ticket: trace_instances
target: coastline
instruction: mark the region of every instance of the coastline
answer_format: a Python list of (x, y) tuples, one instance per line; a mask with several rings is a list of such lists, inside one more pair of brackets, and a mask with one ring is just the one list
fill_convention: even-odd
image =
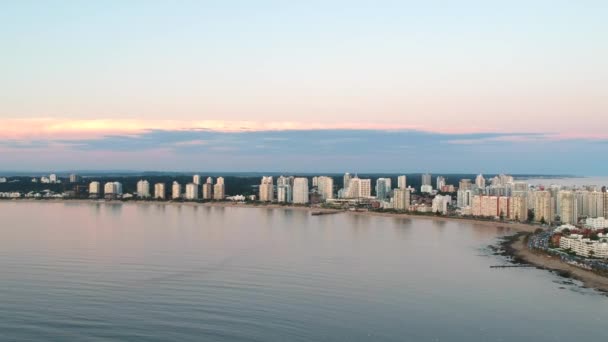
[(557, 257), (543, 252), (530, 250), (527, 246), (526, 241), (527, 234), (518, 234), (512, 239), (505, 242), (506, 254), (512, 256), (515, 263), (527, 263), (542, 269), (554, 272), (565, 278), (572, 278), (581, 281), (585, 287), (593, 288), (607, 295), (608, 295), (608, 277), (603, 276), (591, 271), (580, 268), (566, 263), (562, 261)]
[(137, 204), (176, 205), (219, 207), (252, 208), (267, 209), (274, 209), (295, 210), (311, 212), (332, 213), (344, 213), (352, 215), (403, 218), (419, 219), (446, 222), (458, 222), (476, 225), (489, 226), (487, 227), (510, 229), (517, 232), (523, 232), (532, 233), (540, 226), (525, 223), (482, 220), (449, 216), (421, 215), (402, 213), (367, 211), (356, 211), (328, 208), (290, 205), (268, 204), (250, 204), (235, 202), (218, 201), (206, 202), (198, 202), (148, 201), (135, 200), (127, 201), (107, 201), (100, 199), (44, 199), (40, 200), (36, 199), (16, 199), (14, 200), (7, 200), (7, 202), (15, 201), (36, 202), (61, 203), (103, 203), (108, 204), (115, 203), (126, 204), (130, 203)]

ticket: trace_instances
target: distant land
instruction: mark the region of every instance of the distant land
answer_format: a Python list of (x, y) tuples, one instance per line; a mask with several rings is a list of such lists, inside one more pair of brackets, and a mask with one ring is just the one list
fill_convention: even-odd
[[(0, 171), (0, 176), (11, 177), (24, 177), (29, 176), (34, 177), (38, 177), (52, 173), (56, 174), (62, 177), (72, 174), (77, 174), (84, 177), (91, 177), (100, 176), (109, 177), (113, 176), (122, 177), (145, 176), (181, 176), (197, 174), (208, 176), (260, 177), (264, 175), (270, 176), (291, 175), (313, 176), (315, 175), (342, 176), (344, 172), (348, 172), (362, 176), (395, 176), (399, 175), (414, 176), (422, 175), (425, 172), (356, 172), (356, 170), (345, 170), (342, 172), (321, 172), (275, 171), (148, 171), (126, 170), (56, 170), (34, 171), (9, 171)], [(508, 173), (517, 179), (538, 178), (583, 178), (587, 176), (561, 174), (512, 174)], [(466, 178), (477, 174), (465, 172), (457, 173), (452, 172), (448, 173), (436, 172), (428, 171), (434, 175), (440, 175), (446, 177), (461, 177)], [(496, 173), (484, 173), (483, 174), (488, 177), (492, 177), (506, 172)]]

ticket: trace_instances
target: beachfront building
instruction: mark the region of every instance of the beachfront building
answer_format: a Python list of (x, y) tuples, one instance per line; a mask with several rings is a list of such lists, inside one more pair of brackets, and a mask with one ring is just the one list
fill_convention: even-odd
[(570, 191), (560, 191), (558, 194), (560, 206), (560, 218), (561, 222), (570, 224), (575, 225), (578, 223), (578, 211), (577, 200), (574, 193)]
[(503, 196), (497, 196), (477, 195), (473, 196), (472, 203), (472, 216), (489, 217), (505, 217), (509, 214), (510, 208), (510, 198)]
[(154, 198), (156, 199), (160, 199), (164, 200), (166, 197), (166, 192), (165, 183), (156, 183), (154, 186)]
[(535, 212), (534, 216), (537, 223), (543, 221), (550, 224), (553, 220), (554, 215), (553, 206), (552, 202), (553, 202), (551, 194), (549, 191), (544, 190), (542, 191), (537, 191), (534, 193), (535, 199), (535, 203), (534, 208)]
[(433, 198), (431, 211), (434, 213), (438, 212), (445, 215), (448, 211), (448, 206), (451, 202), (451, 196), (447, 195), (443, 196), (442, 195), (438, 195)]
[(324, 176), (321, 176), (317, 177), (317, 186), (318, 192), (321, 197), (323, 201), (334, 198), (333, 190), (334, 186), (334, 181), (332, 177)]
[(123, 191), (122, 183), (118, 182), (106, 182), (104, 185), (104, 197), (107, 199), (114, 199), (119, 197), (122, 195)]
[(280, 203), (290, 203), (293, 201), (293, 197), (292, 188), (290, 184), (283, 184), (281, 185), (277, 185), (277, 201)]
[(585, 220), (584, 227), (587, 228), (595, 230), (603, 229), (608, 228), (608, 219), (607, 219), (603, 217), (598, 217), (596, 218), (588, 218)]
[(561, 236), (559, 244), (560, 248), (571, 251), (580, 256), (608, 259), (608, 234), (598, 234), (599, 240), (592, 240), (588, 238), (584, 238), (583, 235), (577, 234), (572, 234), (568, 236)]
[(361, 179), (355, 176), (355, 177), (349, 180), (349, 186), (345, 195), (345, 198), (367, 198), (371, 197), (371, 179)]
[(377, 199), (382, 200), (384, 200), (388, 198), (391, 190), (390, 178), (378, 178), (376, 181), (376, 189), (375, 187), (376, 195)]
[(350, 184), (350, 180), (353, 178), (351, 174), (349, 173), (345, 173), (343, 177), (343, 189), (346, 194), (348, 192), (348, 188)]
[(101, 189), (100, 182), (96, 181), (94, 181), (89, 184), (89, 197), (92, 198), (98, 198), (101, 192)]
[(202, 185), (202, 199), (204, 200), (208, 200), (212, 199), (213, 191), (213, 184), (209, 182), (207, 182)]
[[(298, 204), (305, 204), (309, 203), (309, 192), (308, 179), (303, 177), (297, 177), (294, 179), (293, 194), (293, 203)], [(351, 182), (352, 184), (352, 179)]]
[(199, 196), (198, 195), (198, 185), (194, 183), (188, 183), (186, 186), (185, 199), (188, 200), (197, 200)]
[(515, 196), (511, 198), (511, 202), (510, 204), (508, 217), (511, 220), (523, 222), (527, 221), (528, 217), (528, 201), (526, 196)]
[(398, 188), (393, 190), (393, 207), (394, 209), (403, 211), (408, 210), (410, 205), (411, 199), (411, 190), (407, 188)]
[(191, 182), (197, 185), (200, 185), (202, 181), (202, 179), (200, 175), (196, 174), (194, 175), (193, 176), (193, 182)]
[(150, 185), (148, 181), (146, 180), (141, 180), (137, 182), (137, 187), (136, 185), (137, 191), (137, 195), (141, 198), (146, 198), (150, 197)]
[(213, 198), (216, 200), (224, 200), (225, 198), (225, 189), (224, 178), (222, 177), (218, 177), (214, 186), (213, 191)]
[(261, 183), (259, 187), (259, 200), (262, 202), (270, 202), (274, 201), (274, 192), (273, 177), (271, 176), (265, 176), (263, 177), (262, 178)]
[(182, 196), (182, 189), (181, 184), (176, 181), (175, 180), (172, 184), (172, 199), (175, 200), (180, 199)]

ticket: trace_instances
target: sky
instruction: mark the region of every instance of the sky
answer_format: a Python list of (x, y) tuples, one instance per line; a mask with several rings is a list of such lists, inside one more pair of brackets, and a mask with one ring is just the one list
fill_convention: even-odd
[(136, 1), (21, 1), (0, 3), (0, 170), (116, 169), (173, 171), (398, 172), (462, 172), (608, 175), (608, 47), (608, 1), (379, 1)]

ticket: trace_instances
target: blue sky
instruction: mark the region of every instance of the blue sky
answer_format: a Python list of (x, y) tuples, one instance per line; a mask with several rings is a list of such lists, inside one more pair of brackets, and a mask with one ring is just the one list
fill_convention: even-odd
[[(370, 171), (411, 166), (410, 160), (425, 161), (429, 170), (449, 165), (449, 171), (520, 172), (607, 174), (606, 168), (596, 159), (607, 153), (608, 85), (608, 1), (516, 1), (189, 1), (12, 1), (0, 6), (0, 169), (85, 168), (103, 159), (123, 164), (124, 168), (200, 168), (196, 162), (185, 157), (186, 153), (214, 154), (215, 165), (248, 169), (325, 166), (336, 172), (340, 167), (357, 168), (355, 157)], [(252, 140), (252, 144), (227, 143), (231, 153), (216, 154), (213, 143), (244, 138)], [(192, 135), (208, 145), (183, 142)], [(307, 156), (301, 164), (293, 153)], [(273, 156), (262, 162), (253, 156)], [(553, 156), (558, 154), (566, 157), (559, 163)], [(350, 144), (335, 143), (347, 138)]]

